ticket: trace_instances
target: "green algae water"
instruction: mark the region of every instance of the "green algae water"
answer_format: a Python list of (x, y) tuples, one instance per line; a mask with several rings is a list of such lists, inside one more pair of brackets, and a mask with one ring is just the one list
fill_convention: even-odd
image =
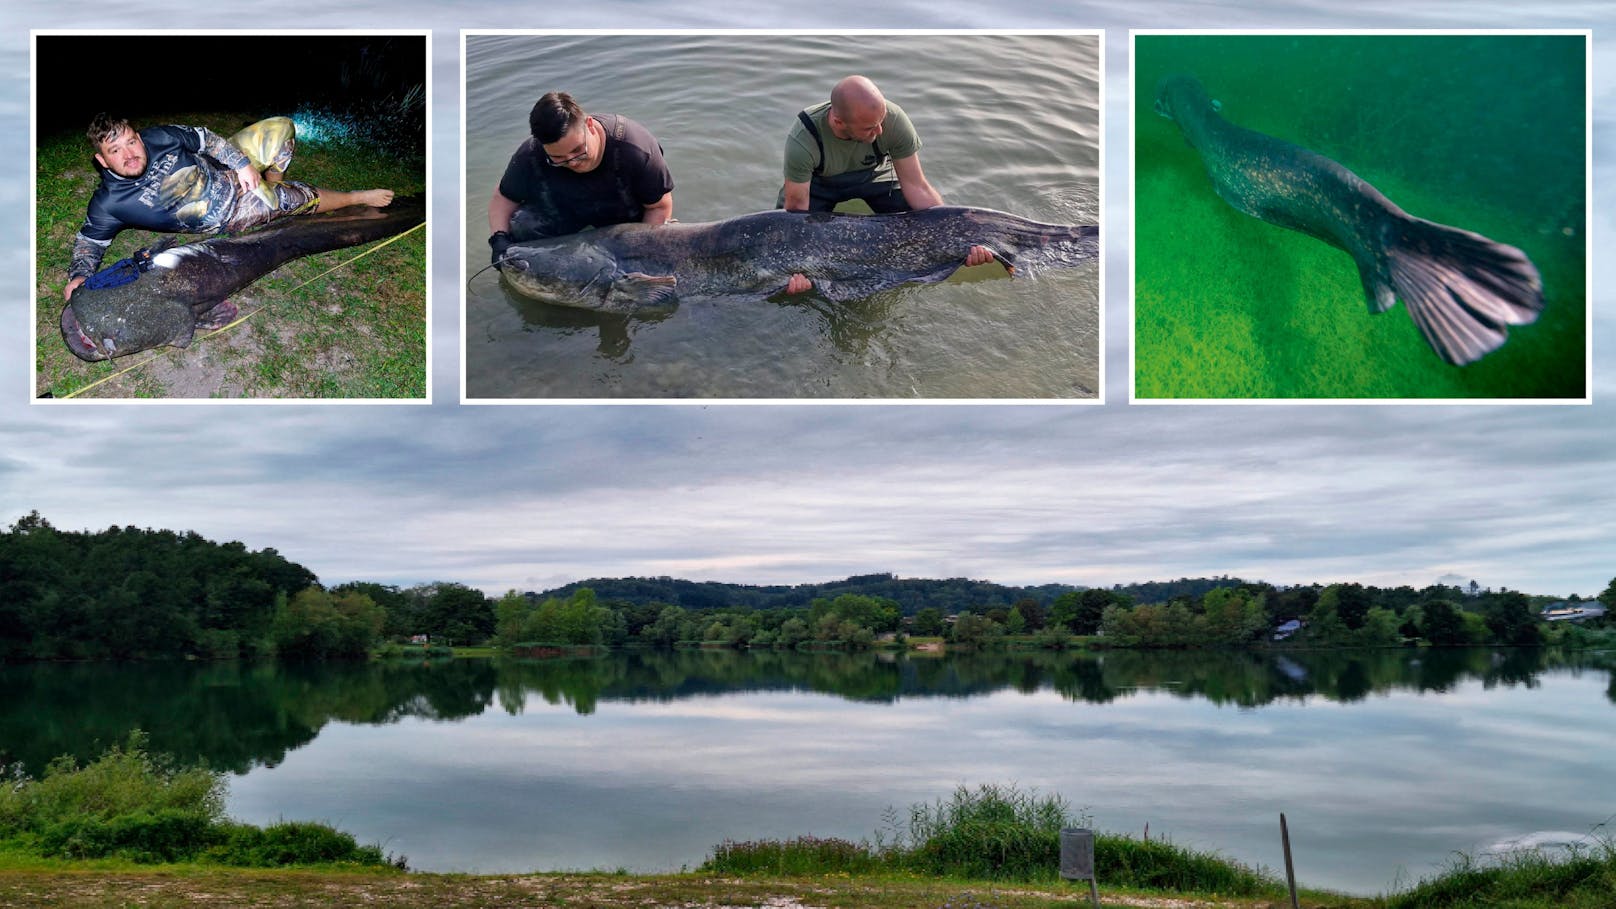
[[(1586, 139), (1585, 42), (1583, 36), (1527, 35), (1416, 36), (1412, 35), (1229, 36), (1138, 36), (1135, 47), (1135, 395), (1140, 398), (1582, 399), (1586, 393)], [(1162, 77), (1179, 71), (1197, 76), (1231, 122), (1318, 152), (1343, 164), (1414, 216), (1481, 234), (1525, 251), (1543, 277), (1545, 307), (1535, 324), (1511, 327), (1503, 347), (1464, 368), (1446, 365), (1426, 344), (1401, 304), (1378, 316), (1369, 314), (1356, 267), (1347, 254), (1319, 240), (1246, 216), (1218, 198), (1197, 154), (1172, 122), (1153, 113), (1155, 86)]]

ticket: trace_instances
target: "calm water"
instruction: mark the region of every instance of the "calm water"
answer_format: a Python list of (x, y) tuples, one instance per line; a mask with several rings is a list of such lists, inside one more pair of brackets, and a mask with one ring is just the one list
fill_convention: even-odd
[[(1136, 124), (1136, 376), (1141, 397), (1326, 398), (1574, 398), (1584, 396), (1587, 342), (1586, 57), (1582, 36), (1213, 36), (1139, 36), (1131, 98)], [(1542, 274), (1545, 308), (1535, 324), (1511, 327), (1506, 345), (1473, 365), (1452, 368), (1431, 352), (1402, 306), (1371, 317), (1356, 269), (1349, 255), (1307, 236), (1270, 225), (1236, 211), (1217, 196), (1199, 158), (1173, 123), (1153, 113), (1156, 84), (1170, 73), (1192, 73), (1201, 80), (1231, 122), (1295, 143), (1339, 161), (1415, 216), (1474, 231), (1524, 250)]]
[(882, 829), (884, 809), (945, 796), (957, 785), (1008, 781), (1064, 795), (1105, 830), (1151, 834), (1278, 868), (1277, 813), (1290, 817), (1299, 875), (1307, 884), (1373, 893), (1430, 873), (1457, 849), (1474, 853), (1531, 833), (1585, 833), (1616, 813), (1607, 765), (1616, 725), (1616, 655), (1470, 651), (1279, 656), (1154, 654), (899, 659), (874, 655), (626, 654), (598, 660), (499, 664), (489, 661), (313, 667), (160, 665), (0, 667), (0, 754), (36, 769), (56, 753), (89, 756), (137, 726), (149, 731), (153, 748), (232, 771), (229, 812), (257, 824), (285, 818), (326, 820), (406, 856), (417, 869), (496, 871), (578, 868), (676, 869), (697, 864), (722, 840), (811, 835), (865, 838)]
[[(731, 36), (468, 36), (466, 43), (466, 240), (468, 273), (488, 264), (486, 201), (526, 130), (527, 113), (538, 96), (550, 88), (569, 91), (589, 110), (622, 113), (643, 122), (661, 142), (675, 179), (675, 215), (684, 222), (713, 221), (775, 206), (785, 134), (798, 110), (825, 97), (834, 81), (854, 71), (869, 75), (917, 124), (925, 173), (949, 203), (1000, 209), (1052, 223), (1099, 222), (1099, 39), (1090, 35), (976, 36), (755, 37)], [(760, 304), (688, 299), (673, 313), (631, 318), (556, 307), (519, 297), (488, 272), (472, 280), (466, 292), (466, 383), (469, 397), (697, 397), (830, 398), (1093, 397), (1099, 387), (1098, 264), (1012, 282), (997, 267), (939, 286), (899, 288), (847, 306), (817, 298)]]

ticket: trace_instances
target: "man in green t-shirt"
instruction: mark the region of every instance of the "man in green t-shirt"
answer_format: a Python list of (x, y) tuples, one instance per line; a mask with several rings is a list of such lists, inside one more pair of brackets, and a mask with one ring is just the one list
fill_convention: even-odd
[[(944, 204), (940, 194), (926, 179), (919, 160), (920, 139), (902, 108), (886, 100), (874, 83), (864, 76), (851, 75), (836, 83), (829, 101), (801, 111), (787, 137), (784, 162), (784, 185), (776, 206), (795, 211), (829, 211), (842, 201), (861, 198), (877, 213), (920, 210)], [(992, 260), (994, 254), (984, 246), (972, 246), (963, 264), (980, 265)], [(812, 283), (800, 273), (792, 275), (786, 291), (798, 294), (810, 288)]]

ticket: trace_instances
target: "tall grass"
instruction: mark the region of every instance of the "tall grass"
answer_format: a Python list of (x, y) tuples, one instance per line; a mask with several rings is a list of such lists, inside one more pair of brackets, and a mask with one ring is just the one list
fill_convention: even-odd
[(147, 753), (145, 735), (137, 730), (124, 745), (111, 746), (98, 760), (81, 767), (70, 756), (51, 761), (41, 779), (33, 779), (16, 768), (0, 777), (0, 843), (42, 856), (75, 859), (114, 857), (145, 863), (196, 861), (255, 867), (335, 863), (376, 867), (403, 867), (404, 860), (387, 857), (378, 846), (359, 846), (353, 836), (322, 824), (284, 822), (263, 829), (225, 818), (225, 776), (201, 767), (179, 767), (166, 758)]
[(1065, 799), (1058, 795), (1043, 796), (1011, 786), (984, 784), (973, 790), (960, 785), (948, 799), (910, 806), (907, 828), (897, 840), (907, 843), (905, 865), (923, 873), (979, 879), (1032, 880), (1054, 876), (1059, 860), (1059, 835), (1062, 828), (1088, 826), (1089, 818), (1075, 816)]
[[(910, 873), (959, 879), (1050, 883), (1058, 880), (1061, 829), (1088, 826), (1092, 820), (1058, 795), (1042, 795), (1013, 786), (987, 784), (974, 788), (959, 787), (946, 799), (912, 805), (904, 815), (889, 808), (884, 831), (875, 835), (873, 843), (814, 839), (720, 844), (702, 870), (739, 875)], [(1095, 838), (1096, 875), (1108, 885), (1250, 896), (1277, 892), (1277, 883), (1261, 873), (1210, 853), (1197, 852), (1161, 842), (1145, 843), (1122, 836), (1100, 835)]]
[(1562, 856), (1535, 849), (1511, 852), (1490, 863), (1479, 863), (1468, 855), (1460, 855), (1446, 870), (1387, 900), (1388, 909), (1467, 909), (1553, 906), (1559, 909), (1606, 909), (1616, 904), (1616, 841), (1606, 840), (1593, 848), (1576, 850)]

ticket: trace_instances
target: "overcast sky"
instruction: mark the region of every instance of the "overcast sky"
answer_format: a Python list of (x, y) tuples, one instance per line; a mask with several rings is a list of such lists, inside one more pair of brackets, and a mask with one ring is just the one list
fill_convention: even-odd
[[(1595, 27), (1595, 250), (1611, 248), (1616, 53), (1601, 32), (1616, 24), (1605, 3), (1551, 3), (1526, 22), (1504, 3), (1354, 5), (1373, 21), (1336, 19), (1327, 4), (1293, 6), (1282, 23), (1249, 9), (1212, 22), (1204, 4), (1013, 4), (995, 7), (994, 27), (1107, 27), (1107, 402), (1105, 406), (458, 406), (459, 27), (729, 25), (731, 4), (603, 3), (589, 22), (508, 21), (506, 5), (395, 3), (336, 7), (299, 1), (277, 7), (277, 21), (302, 27), (429, 27), (433, 28), (434, 355), (433, 406), (159, 406), (30, 404), (28, 28), (135, 27), (179, 20), (100, 19), (72, 4), (27, 2), (0, 13), (0, 98), (5, 279), (0, 356), (0, 524), (36, 509), (61, 529), (99, 529), (113, 524), (171, 528), (278, 550), (331, 583), (361, 579), (401, 584), (452, 579), (496, 593), (598, 576), (657, 575), (740, 582), (795, 583), (877, 571), (924, 577), (968, 576), (1001, 582), (1101, 584), (1224, 573), (1279, 583), (1343, 580), (1422, 586), (1439, 580), (1557, 594), (1598, 594), (1616, 574), (1616, 383), (1608, 264), (1594, 262), (1595, 404), (1588, 406), (1127, 406), (1127, 28), (1175, 25)], [(853, 2), (831, 2), (832, 22), (870, 26), (965, 27), (979, 24), (966, 6), (898, 3), (880, 13)], [(755, 26), (823, 26), (798, 10)], [(1464, 21), (1448, 21), (1441, 8), (1463, 9)]]

